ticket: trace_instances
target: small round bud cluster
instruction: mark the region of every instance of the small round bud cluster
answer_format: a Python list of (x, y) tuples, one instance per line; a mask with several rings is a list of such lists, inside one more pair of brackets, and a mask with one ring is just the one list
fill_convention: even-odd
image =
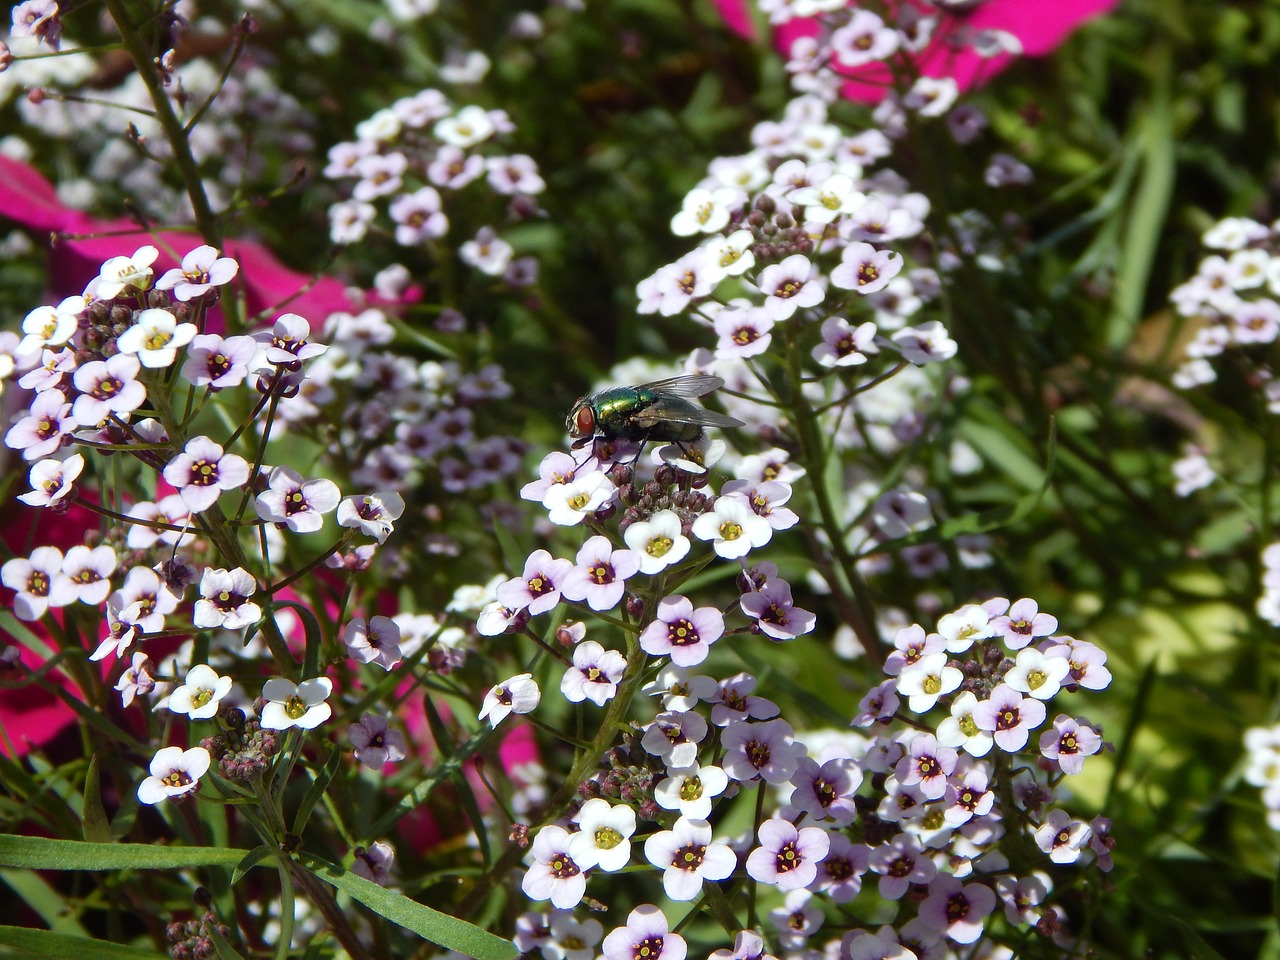
[(228, 779), (244, 782), (251, 781), (266, 772), (271, 764), (271, 758), (280, 750), (280, 735), (278, 731), (262, 729), (258, 720), (245, 718), (240, 710), (232, 708), (223, 717), (229, 728), (228, 732), (204, 739), (201, 743), (217, 761), (220, 774)]
[(582, 800), (600, 797), (611, 800), (620, 800), (635, 807), (640, 818), (658, 822), (662, 810), (654, 800), (654, 788), (667, 775), (663, 764), (643, 748), (639, 740), (630, 734), (625, 734), (622, 745), (609, 751), (602, 762), (604, 770), (594, 778), (581, 784), (578, 792)]
[(230, 930), (228, 926), (218, 922), (216, 916), (211, 912), (206, 912), (198, 919), (170, 922), (166, 928), (166, 935), (169, 942), (169, 954), (172, 960), (206, 960), (216, 955), (217, 951), (212, 935), (214, 930), (225, 939), (230, 937)]
[(713, 498), (694, 490), (694, 486), (705, 486), (708, 476), (692, 474), (669, 465), (656, 468), (654, 478), (638, 487), (633, 483), (619, 486), (619, 500), (623, 507), (623, 513), (619, 523), (619, 531), (623, 532), (634, 523), (645, 521), (662, 510), (672, 510), (680, 517), (683, 535), (690, 536), (695, 518), (712, 509)]
[(761, 196), (756, 199), (742, 226), (751, 231), (755, 239), (751, 249), (758, 262), (780, 260), (794, 254), (810, 254), (813, 250), (813, 241), (804, 228), (803, 208), (786, 203), (779, 207), (777, 200), (769, 196)]

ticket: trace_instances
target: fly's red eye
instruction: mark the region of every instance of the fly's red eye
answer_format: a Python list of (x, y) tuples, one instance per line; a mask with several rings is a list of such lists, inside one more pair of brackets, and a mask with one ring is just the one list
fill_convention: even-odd
[(593, 412), (589, 406), (584, 406), (577, 413), (575, 421), (578, 436), (586, 436), (594, 433), (595, 419)]

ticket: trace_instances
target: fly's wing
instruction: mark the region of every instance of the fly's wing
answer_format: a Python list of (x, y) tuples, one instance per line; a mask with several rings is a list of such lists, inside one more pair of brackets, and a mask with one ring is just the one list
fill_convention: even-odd
[[(743, 426), (743, 421), (706, 409), (678, 396), (666, 395), (660, 392), (656, 400), (634, 415), (633, 419), (636, 424), (644, 428), (650, 428), (662, 423), (677, 423), (724, 428), (731, 428)], [(657, 389), (657, 384), (647, 386)]]
[(717, 376), (706, 374), (693, 374), (645, 383), (637, 386), (636, 390), (650, 390), (658, 394), (667, 394), (677, 397), (691, 399), (702, 397), (724, 386), (725, 381)]

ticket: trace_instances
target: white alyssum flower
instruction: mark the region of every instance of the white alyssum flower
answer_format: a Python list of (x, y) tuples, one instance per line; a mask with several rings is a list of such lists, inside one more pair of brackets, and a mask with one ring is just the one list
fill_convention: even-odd
[(173, 690), (164, 703), (171, 712), (187, 715), (191, 720), (210, 719), (216, 715), (221, 701), (231, 690), (233, 682), (230, 677), (222, 677), (206, 664), (199, 664), (189, 670), (183, 683)]
[(189, 323), (179, 323), (173, 312), (160, 308), (149, 308), (138, 313), (134, 324), (122, 333), (117, 340), (117, 346), (122, 354), (136, 354), (143, 367), (151, 368), (165, 368), (174, 364), (178, 349), (189, 344), (198, 331), (196, 325)]
[(204, 747), (195, 747), (185, 751), (178, 747), (164, 747), (157, 752), (149, 766), (150, 776), (143, 780), (138, 789), (138, 797), (141, 802), (151, 805), (166, 799), (183, 797), (194, 792), (198, 787), (199, 778), (207, 772), (211, 763), (211, 756)]
[(268, 702), (262, 707), (260, 719), (263, 728), (281, 730), (297, 727), (304, 729), (313, 729), (331, 716), (333, 710), (326, 701), (332, 690), (332, 683), (327, 677), (315, 677), (296, 684), (286, 678), (272, 678), (263, 685), (263, 696)]

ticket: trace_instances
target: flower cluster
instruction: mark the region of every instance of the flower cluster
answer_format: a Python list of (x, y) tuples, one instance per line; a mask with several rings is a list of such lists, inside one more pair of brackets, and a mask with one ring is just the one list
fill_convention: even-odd
[(1243, 740), (1246, 752), (1244, 778), (1246, 782), (1261, 789), (1263, 803), (1267, 811), (1267, 823), (1272, 830), (1280, 830), (1280, 724), (1269, 727), (1253, 727), (1246, 730)]
[[(446, 236), (450, 225), (442, 197), (482, 180), (493, 194), (506, 200), (509, 214), (522, 219), (537, 211), (534, 198), (546, 188), (535, 161), (527, 154), (503, 154), (496, 147), (498, 140), (516, 130), (505, 111), (452, 103), (440, 89), (428, 88), (398, 100), (361, 122), (356, 129), (356, 139), (332, 146), (324, 175), (331, 180), (351, 183), (350, 198), (331, 205), (329, 212), (331, 240), (339, 245), (361, 242), (377, 219), (379, 204), (385, 204), (397, 245), (410, 248), (428, 246)], [(528, 283), (536, 266), (530, 258), (515, 260), (513, 247), (490, 226), (484, 226), (457, 251), (464, 262), (485, 274), (505, 277), (517, 286)]]
[(1214, 382), (1218, 377), (1217, 358), (1230, 359), (1259, 390), (1269, 412), (1280, 412), (1280, 384), (1271, 368), (1267, 347), (1280, 333), (1280, 225), (1268, 226), (1246, 217), (1229, 217), (1217, 223), (1202, 235), (1202, 244), (1212, 252), (1201, 261), (1194, 276), (1171, 291), (1170, 300), (1179, 314), (1196, 322), (1195, 334), (1185, 348), (1186, 359), (1173, 376), (1174, 385), (1185, 390)]
[[(323, 477), (307, 479), (290, 466), (269, 467), (261, 460), (272, 421), (256, 424), (263, 437), (241, 427), (219, 441), (191, 426), (204, 410), (242, 393), (250, 421), (265, 407), (286, 404), (310, 382), (304, 365), (325, 354), (327, 346), (311, 341), (308, 321), (289, 313), (255, 335), (206, 334), (220, 291), (237, 276), (238, 264), (207, 245), (190, 251), (179, 266), (156, 278), (152, 269), (158, 250), (150, 246), (106, 261), (82, 294), (30, 312), (9, 347), (11, 374), (31, 397), (5, 435), (5, 444), (29, 461), (31, 491), (20, 498), (29, 506), (61, 514), (73, 506), (112, 519), (113, 526), (68, 549), (42, 545), (3, 564), (0, 580), (15, 593), (12, 607), (19, 618), (33, 622), (57, 612), (71, 623), (71, 606), (93, 608), (100, 620), (91, 660), (122, 657), (143, 640), (198, 631), (217, 636), (236, 635), (241, 646), (263, 632), (282, 669), (297, 669), (270, 607), (276, 568), (286, 560), (285, 536), (316, 533), (336, 509), (339, 527), (350, 528), (339, 547), (363, 535), (376, 542), (362, 547), (367, 563), (404, 509), (400, 495), (388, 491), (344, 498), (335, 482)], [(191, 663), (182, 682), (167, 683), (155, 706), (194, 722), (216, 722), (221, 731), (188, 751), (176, 746), (160, 748), (138, 793), (144, 804), (192, 794), (215, 758), (227, 779), (249, 780), (263, 772), (279, 746), (278, 731), (313, 728), (330, 717), (331, 680), (267, 679), (255, 716), (246, 719), (231, 679), (206, 662)], [(171, 491), (157, 501), (105, 502), (77, 488), (90, 474), (105, 480), (101, 458), (114, 453)], [(189, 648), (158, 666), (140, 650), (115, 685), (126, 708), (157, 690), (157, 674), (173, 674), (192, 656)], [(187, 414), (178, 418), (166, 392), (174, 382), (188, 391)], [(259, 551), (243, 549), (231, 529), (260, 530)], [(205, 562), (215, 546), (229, 563), (224, 567)], [(332, 546), (306, 561), (316, 566), (335, 552)], [(243, 456), (231, 450), (240, 437), (250, 442)]]

